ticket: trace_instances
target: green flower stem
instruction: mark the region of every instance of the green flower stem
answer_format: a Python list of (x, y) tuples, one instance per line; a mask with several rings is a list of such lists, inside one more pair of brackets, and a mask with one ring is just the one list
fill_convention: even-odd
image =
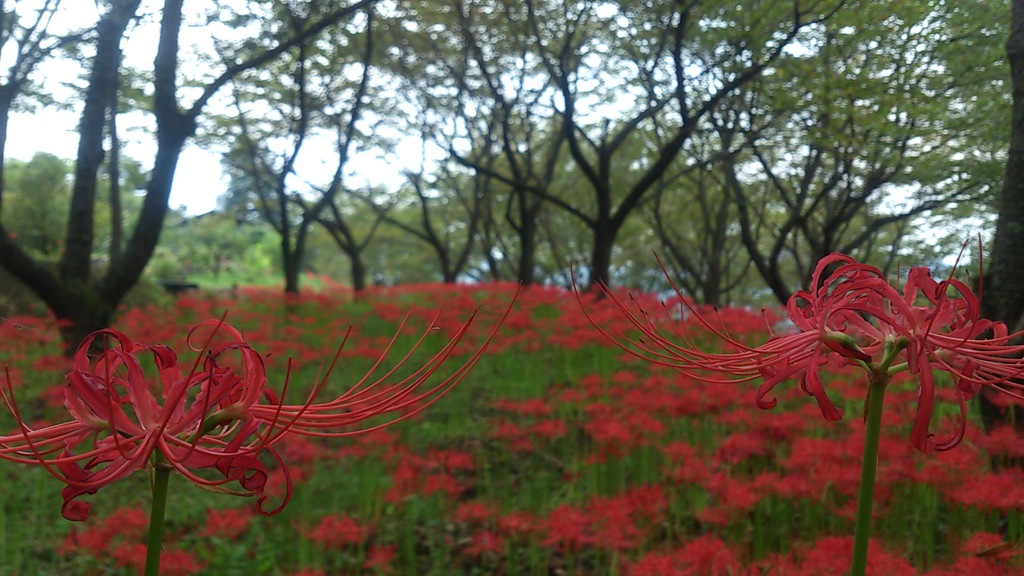
[(149, 530), (147, 545), (147, 553), (145, 571), (145, 576), (159, 576), (161, 551), (163, 534), (164, 522), (169, 480), (171, 468), (157, 465), (153, 470), (152, 501)]
[(866, 410), (866, 427), (861, 479), (860, 483), (854, 540), (854, 546), (851, 570), (851, 576), (865, 576), (866, 570), (868, 545), (870, 534), (872, 506), (878, 459), (878, 450), (880, 437), (881, 419), (884, 395), (889, 376), (887, 370), (870, 370), (869, 375), (869, 389)]

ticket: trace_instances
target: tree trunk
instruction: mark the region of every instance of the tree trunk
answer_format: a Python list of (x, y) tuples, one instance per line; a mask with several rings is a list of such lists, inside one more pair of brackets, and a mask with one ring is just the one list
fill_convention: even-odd
[(158, 148), (140, 213), (132, 234), (125, 246), (117, 266), (111, 267), (101, 284), (101, 291), (107, 301), (115, 307), (138, 280), (151, 257), (158, 242), (168, 208), (169, 197), (178, 160), (186, 139), (194, 132), (195, 124), (184, 118), (177, 118), (174, 123), (166, 123), (158, 137)]
[(108, 122), (109, 152), (107, 164), (111, 226), (111, 234), (109, 250), (109, 265), (114, 266), (120, 258), (123, 239), (123, 219), (121, 203), (120, 176), (120, 143), (117, 129), (118, 99), (118, 91), (115, 89), (109, 111)]
[(351, 279), (353, 291), (357, 293), (360, 292), (366, 288), (366, 268), (360, 251), (356, 250), (349, 253), (351, 264)]
[(717, 307), (723, 306), (723, 297), (722, 293), (723, 283), (723, 271), (717, 258), (713, 258), (709, 261), (706, 277), (700, 280), (702, 286), (703, 298), (703, 304), (710, 306)]
[(76, 156), (75, 173), (64, 250), (59, 266), (59, 272), (64, 283), (84, 284), (89, 282), (93, 241), (93, 226), (98, 171), (104, 155), (103, 146), (107, 112), (116, 94), (119, 82), (118, 68), (121, 60), (120, 42), (139, 5), (140, 0), (112, 2), (110, 12), (101, 19), (97, 27), (97, 44), (78, 130), (80, 137)]
[(525, 287), (534, 283), (535, 278), (538, 220), (544, 200), (540, 197), (535, 197), (527, 191), (518, 189), (517, 193), (521, 218), (518, 228), (518, 234), (520, 242), (520, 251), (518, 264), (520, 280)]
[(282, 265), (285, 283), (284, 291), (286, 295), (295, 295), (299, 294), (300, 256), (297, 252), (290, 249), (287, 242), (282, 241)]
[(446, 266), (442, 270), (442, 278), (444, 284), (453, 284), (456, 282), (458, 273), (457, 271)]
[(593, 231), (593, 241), (588, 284), (588, 290), (592, 289), (600, 282), (610, 286), (610, 276), (611, 258), (615, 239), (618, 229), (610, 226), (594, 226)]
[(537, 242), (536, 239), (536, 224), (530, 224), (530, 230), (527, 234), (526, 228), (520, 235), (520, 252), (518, 260), (518, 265), (521, 284), (527, 286), (532, 285), (535, 281), (536, 255)]
[[(1012, 0), (1010, 35), (1005, 46), (1010, 67), (1013, 102), (1009, 144), (1004, 183), (998, 202), (999, 214), (985, 281), (982, 306), (985, 316), (1006, 323), (1012, 331), (1021, 328), (1021, 317), (1024, 311), (1024, 242), (1024, 0)], [(983, 420), (987, 428), (1005, 419), (1005, 414), (983, 392), (979, 399)], [(1019, 428), (1024, 422), (1024, 418), (1016, 418)]]
[(1004, 321), (1013, 329), (1019, 325), (1024, 307), (1024, 293), (1021, 289), (1024, 284), (1024, 0), (1013, 0), (1010, 36), (1006, 45), (1011, 74), (1013, 101), (1010, 138), (1004, 184), (998, 202), (999, 212), (993, 246), (988, 264), (988, 277), (992, 278), (984, 288), (986, 312), (995, 318)]
[[(73, 301), (80, 302), (79, 306), (68, 306), (66, 310), (56, 312), (63, 345), (63, 351), (66, 356), (71, 356), (88, 335), (96, 331), (109, 327), (112, 320), (115, 308), (110, 306), (106, 302), (94, 298), (96, 294), (93, 290), (86, 289), (78, 291), (76, 300), (68, 300), (69, 303)], [(98, 347), (103, 345), (98, 339), (94, 344), (92, 352), (99, 352)]]

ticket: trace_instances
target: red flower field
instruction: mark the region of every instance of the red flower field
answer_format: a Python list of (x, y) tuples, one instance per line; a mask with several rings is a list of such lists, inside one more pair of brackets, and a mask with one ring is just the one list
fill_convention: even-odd
[[(290, 504), (275, 518), (255, 514), (255, 500), (209, 492), (173, 474), (163, 560), (163, 574), (348, 574), (839, 575), (848, 570), (863, 436), (864, 377), (823, 364), (818, 375), (843, 419), (828, 423), (817, 402), (792, 385), (773, 389), (778, 404), (769, 411), (757, 407), (758, 382), (715, 383), (632, 358), (595, 329), (570, 291), (537, 287), (525, 289), (476, 369), (441, 400), (391, 428), (342, 438), (284, 437), (273, 446), (293, 483)], [(192, 325), (224, 316), (265, 359), (269, 387), (280, 391), (291, 359), (287, 403), (300, 405), (319, 380), (350, 326), (354, 328), (320, 396), (335, 398), (366, 375), (411, 308), (412, 321), (390, 357), (393, 366), (408, 351), (440, 307), (438, 326), (395, 378), (401, 378), (428, 362), (478, 308), (478, 316), (451, 361), (454, 368), (468, 360), (500, 318), (517, 287), (510, 285), (430, 285), (371, 290), (356, 297), (339, 287), (287, 301), (274, 291), (243, 291), (236, 296), (182, 297), (174, 307), (125, 311), (114, 327), (136, 342), (167, 345), (191, 366), (186, 340)], [(963, 442), (947, 452), (924, 454), (910, 443), (918, 402), (918, 384), (898, 375), (886, 397), (868, 574), (987, 575), (1020, 574), (1024, 539), (1024, 443), (1011, 426), (985, 433), (971, 404)], [(0, 574), (135, 574), (144, 560), (149, 488), (143, 473), (81, 497), (93, 506), (85, 523), (61, 519), (62, 484), (41, 469), (0, 461)], [(64, 376), (72, 362), (63, 358), (52, 321), (11, 317), (0, 325), (0, 356), (24, 419), (33, 429), (67, 420)], [(778, 314), (732, 308), (709, 316), (737, 342), (759, 342), (789, 329)], [(604, 328), (643, 337), (610, 300), (583, 299), (589, 314)], [(933, 421), (937, 429), (957, 428), (961, 409), (949, 383), (937, 381)], [(285, 498), (288, 484), (276, 458), (260, 460), (268, 476), (262, 491), (271, 509)], [(721, 345), (713, 330), (690, 317), (679, 317), (687, 335), (709, 352)], [(655, 297), (632, 295), (649, 310), (662, 306)], [(12, 417), (4, 415), (0, 435), (18, 430)], [(159, 382), (156, 366), (142, 364), (151, 382)]]

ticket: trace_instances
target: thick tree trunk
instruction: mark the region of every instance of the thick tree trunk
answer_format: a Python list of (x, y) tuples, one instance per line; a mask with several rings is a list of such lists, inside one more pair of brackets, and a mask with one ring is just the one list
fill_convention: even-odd
[(442, 279), (444, 284), (453, 284), (456, 282), (458, 273), (454, 270), (446, 267), (442, 271)]
[[(79, 305), (75, 307), (69, 306), (67, 310), (56, 312), (65, 355), (70, 357), (90, 333), (109, 327), (112, 320), (115, 309), (101, 300), (94, 300), (90, 298), (96, 295), (93, 290), (81, 290), (77, 301)], [(96, 345), (100, 347), (101, 343), (96, 341)], [(93, 352), (99, 352), (95, 348)]]
[[(1009, 144), (1004, 183), (998, 202), (999, 214), (990, 258), (987, 263), (982, 306), (986, 317), (1004, 322), (1013, 330), (1020, 329), (1024, 303), (1024, 206), (1024, 0), (1013, 0), (1010, 33), (1006, 45), (1007, 56), (1010, 66), (1013, 102)], [(1005, 419), (1005, 414), (983, 393), (979, 398), (983, 420), (987, 428)], [(1016, 418), (1018, 425), (1024, 424), (1024, 418)]]
[(1018, 325), (1024, 312), (1024, 256), (1024, 0), (1014, 0), (1012, 4), (1012, 25), (1007, 47), (1008, 60), (1010, 65), (1013, 99), (1010, 140), (1004, 183), (998, 202), (999, 212), (993, 246), (988, 264), (989, 284), (985, 286), (985, 306), (988, 313), (1008, 324), (1012, 329)]
[(701, 280), (703, 296), (703, 304), (710, 306), (718, 307), (723, 306), (723, 296), (722, 292), (723, 282), (723, 271), (717, 258), (712, 258), (709, 262), (706, 277)]

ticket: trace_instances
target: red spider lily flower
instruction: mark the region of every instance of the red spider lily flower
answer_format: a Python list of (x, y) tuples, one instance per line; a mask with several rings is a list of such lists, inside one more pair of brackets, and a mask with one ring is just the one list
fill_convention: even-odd
[[(852, 365), (871, 370), (910, 371), (920, 383), (917, 411), (910, 438), (915, 448), (927, 452), (952, 448), (963, 438), (966, 419), (966, 401), (985, 386), (1021, 399), (1024, 386), (1014, 380), (1024, 372), (1024, 346), (1009, 343), (1020, 334), (1009, 334), (1004, 324), (980, 318), (979, 298), (963, 283), (954, 279), (935, 281), (926, 267), (911, 268), (901, 291), (887, 282), (879, 269), (835, 252), (819, 261), (812, 276), (812, 290), (799, 290), (789, 300), (786, 307), (796, 331), (774, 336), (760, 346), (748, 346), (731, 337), (719, 324), (702, 316), (676, 288), (680, 309), (665, 311), (684, 315), (685, 322), (670, 322), (671, 314), (655, 319), (639, 303), (629, 306), (604, 285), (599, 287), (628, 322), (626, 327), (597, 326), (603, 333), (635, 356), (710, 382), (737, 382), (764, 379), (756, 391), (756, 404), (769, 409), (777, 403), (770, 393), (779, 383), (798, 378), (802, 390), (815, 398), (826, 420), (841, 419), (842, 413), (828, 396), (818, 371), (824, 366), (840, 367)], [(961, 414), (951, 435), (938, 439), (929, 431), (934, 409), (937, 370), (950, 375)], [(687, 325), (697, 325), (717, 336), (734, 350), (724, 353), (701, 352)], [(638, 328), (642, 336), (633, 339), (627, 332)], [(732, 378), (709, 376), (708, 372), (727, 374)]]
[[(117, 330), (101, 330), (88, 337), (76, 351), (64, 391), (64, 402), (72, 417), (68, 422), (33, 429), (21, 419), (10, 381), (0, 395), (17, 422), (20, 430), (0, 438), (0, 458), (19, 463), (40, 465), (64, 483), (62, 515), (69, 520), (85, 520), (91, 504), (76, 500), (148, 466), (171, 468), (198, 486), (217, 491), (256, 497), (258, 511), (268, 515), (281, 511), (291, 497), (291, 480), (276, 444), (289, 433), (311, 436), (345, 436), (379, 429), (418, 413), (438, 400), (464, 378), (481, 357), (510, 309), (511, 304), (477, 350), (446, 378), (433, 378), (438, 369), (455, 354), (473, 322), (476, 312), (428, 362), (401, 379), (395, 375), (434, 330), (438, 316), (400, 361), (378, 378), (373, 378), (407, 324), (404, 320), (368, 374), (341, 395), (324, 403), (315, 401), (339, 359), (341, 347), (303, 404), (287, 405), (268, 386), (263, 357), (245, 342), (240, 332), (221, 320), (204, 322), (190, 332), (188, 342), (200, 354), (189, 370), (184, 372), (175, 353), (167, 346), (139, 344)], [(286, 479), (284, 500), (275, 508), (265, 509), (268, 472), (261, 457), (276, 460)], [(113, 346), (91, 359), (87, 353), (91, 344), (101, 338)], [(192, 345), (200, 329), (212, 332), (201, 347)], [(148, 356), (155, 367), (156, 379), (147, 375), (142, 361)], [(280, 397), (284, 398), (289, 383), (287, 376)], [(224, 487), (235, 482), (241, 490)]]

